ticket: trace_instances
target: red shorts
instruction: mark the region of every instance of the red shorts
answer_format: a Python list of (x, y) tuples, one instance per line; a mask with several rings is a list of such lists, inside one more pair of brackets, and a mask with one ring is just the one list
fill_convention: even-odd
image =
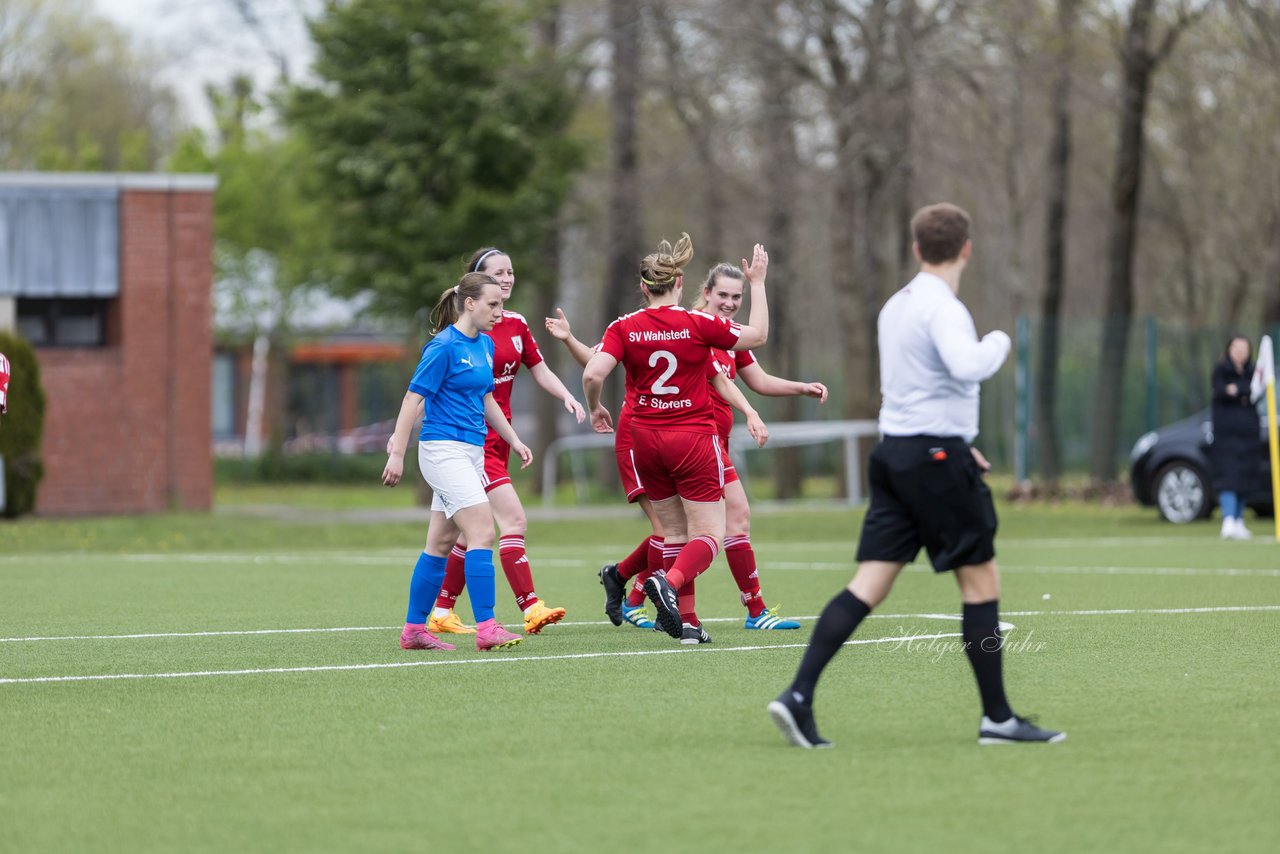
[(484, 449), (484, 480), (483, 485), (486, 493), (501, 485), (511, 483), (511, 478), (508, 472), (508, 463), (511, 451), (510, 445), (498, 435), (495, 431), (491, 430), (487, 433)]
[(637, 470), (633, 449), (630, 420), (625, 413), (620, 417), (615, 429), (615, 457), (621, 482), (628, 502), (633, 503), (645, 496), (646, 490)]
[(650, 500), (661, 501), (678, 495), (682, 499), (699, 502), (716, 502), (724, 497), (724, 457), (718, 436), (714, 434), (659, 430), (633, 425), (631, 429), (633, 456), (639, 478)]
[(722, 455), (722, 459), (724, 470), (724, 483), (727, 484), (735, 482), (739, 480), (735, 467), (728, 452), (729, 444), (727, 434), (720, 434), (719, 439)]

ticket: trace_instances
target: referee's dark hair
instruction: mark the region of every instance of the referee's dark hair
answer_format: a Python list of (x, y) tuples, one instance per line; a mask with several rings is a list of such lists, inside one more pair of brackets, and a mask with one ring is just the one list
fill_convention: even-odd
[(943, 264), (957, 259), (969, 238), (971, 220), (967, 212), (954, 204), (940, 203), (923, 207), (914, 214), (911, 221), (911, 230), (922, 261), (931, 264)]

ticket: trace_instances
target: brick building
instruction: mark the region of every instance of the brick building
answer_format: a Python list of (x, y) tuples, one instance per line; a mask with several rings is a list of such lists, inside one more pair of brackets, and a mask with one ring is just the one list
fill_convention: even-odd
[(156, 512), (172, 508), (205, 510), (212, 504), (211, 422), (213, 175), (0, 173), (0, 327), (14, 328), (36, 347), (47, 403), (43, 451), (45, 474), (38, 493), (37, 512), (46, 515)]

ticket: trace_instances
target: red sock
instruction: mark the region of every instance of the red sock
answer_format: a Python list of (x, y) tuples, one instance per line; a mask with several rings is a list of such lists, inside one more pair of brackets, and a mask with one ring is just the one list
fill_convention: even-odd
[(465, 588), (465, 549), (455, 545), (450, 553), (447, 561), (445, 578), (439, 595), (436, 601), (435, 607), (451, 610), (455, 607), (457, 598)]
[(694, 626), (700, 625), (695, 608), (695, 583), (692, 579), (679, 589), (678, 596), (678, 608), (682, 622)]
[(664, 543), (662, 559), (662, 569), (667, 572), (671, 571), (680, 552), (688, 543), (674, 543), (666, 540)]
[(650, 536), (650, 547), (647, 559), (647, 571), (651, 573), (664, 568), (663, 560), (664, 556), (665, 542), (664, 538), (654, 536)]
[(642, 605), (646, 599), (646, 595), (644, 591), (644, 585), (648, 578), (653, 574), (653, 570), (645, 569), (633, 578), (633, 584), (627, 596), (627, 604), (631, 607), (637, 607)]
[(499, 541), (499, 558), (511, 589), (515, 596), (517, 605), (522, 611), (537, 601), (533, 583), (530, 565), (526, 554), (524, 535), (502, 535)]
[(652, 537), (646, 537), (627, 557), (617, 564), (619, 576), (625, 581), (634, 577), (647, 568), (650, 545)]
[(687, 583), (691, 581), (708, 568), (720, 550), (715, 540), (709, 536), (703, 535), (694, 538), (681, 549), (671, 569), (667, 571), (668, 582), (678, 591)]
[(730, 535), (725, 538), (725, 554), (731, 572), (740, 590), (743, 604), (748, 608), (750, 617), (758, 617), (766, 608), (760, 588), (754, 552), (750, 543), (749, 535)]
[(659, 537), (651, 536), (647, 539), (648, 545), (646, 555), (646, 567), (634, 576), (632, 586), (627, 598), (628, 605), (632, 607), (639, 607), (645, 602), (646, 596), (643, 587), (648, 578), (658, 569), (663, 568), (663, 557), (664, 539)]

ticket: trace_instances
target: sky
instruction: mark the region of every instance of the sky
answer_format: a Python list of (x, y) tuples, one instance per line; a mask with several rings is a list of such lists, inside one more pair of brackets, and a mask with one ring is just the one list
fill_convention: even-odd
[[(207, 83), (225, 84), (236, 73), (250, 73), (261, 92), (270, 89), (279, 76), (279, 67), (272, 57), (273, 51), (283, 55), (294, 80), (306, 79), (311, 57), (310, 41), (305, 28), (305, 16), (319, 8), (319, 0), (196, 0), (90, 0), (99, 13), (129, 33), (136, 46), (161, 59), (165, 81), (176, 91), (188, 120), (206, 128), (213, 122), (203, 90)], [(258, 33), (237, 13), (237, 4), (249, 7), (261, 23)]]

